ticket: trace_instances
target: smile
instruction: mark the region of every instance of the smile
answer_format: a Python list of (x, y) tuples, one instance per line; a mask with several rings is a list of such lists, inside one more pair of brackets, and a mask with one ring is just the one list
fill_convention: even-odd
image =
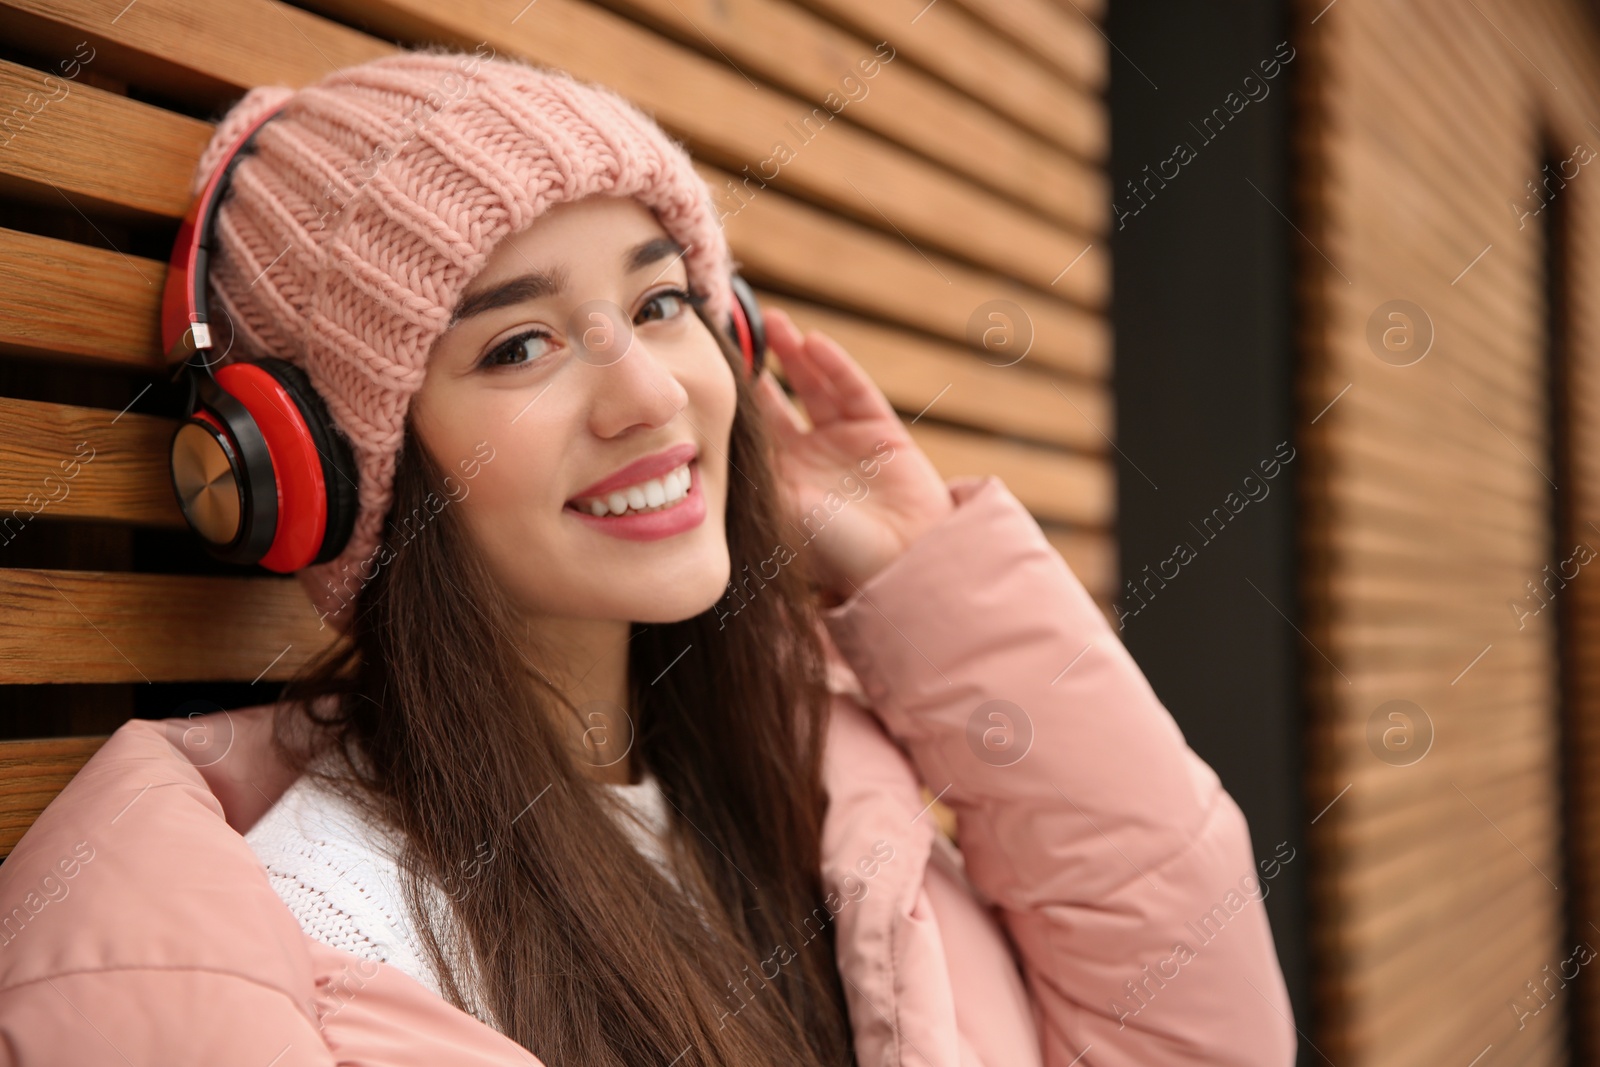
[(691, 460), (663, 475), (620, 487), (602, 495), (574, 498), (566, 503), (564, 512), (604, 533), (629, 540), (655, 540), (684, 532), (697, 526), (704, 520), (707, 509), (698, 474), (698, 461)]
[(595, 497), (577, 497), (570, 504), (597, 517), (635, 513), (646, 513), (671, 507), (688, 495), (691, 485), (690, 463), (686, 462), (663, 476), (652, 478)]

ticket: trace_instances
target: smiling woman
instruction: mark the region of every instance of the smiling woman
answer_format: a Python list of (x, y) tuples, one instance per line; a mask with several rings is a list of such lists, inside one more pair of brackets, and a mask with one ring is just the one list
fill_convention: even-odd
[[(680, 145), (616, 93), (508, 59), (488, 59), (415, 137), (405, 116), (461, 58), (445, 52), (401, 53), (343, 70), (308, 88), (256, 88), (224, 118), (200, 162), (196, 192), (239, 160), (218, 212), (208, 282), (236, 345), (214, 378), (262, 383), (212, 400), (186, 424), (236, 465), (233, 403), (324, 448), (349, 450), (356, 492), (290, 567), (343, 638), (302, 669), (275, 704), (188, 720), (126, 723), (40, 817), (0, 871), (0, 903), (29, 909), (44, 869), (94, 829), (95, 865), (73, 885), (73, 923), (38, 922), (0, 958), (0, 1044), (23, 1062), (108, 1062), (66, 1012), (87, 1001), (138, 1036), (136, 1062), (197, 1063), (417, 1064), (560, 1065), (1059, 1067), (1081, 1063), (1288, 1062), (1293, 1029), (1263, 910), (1243, 911), (1147, 1012), (1118, 1011), (1110, 982), (1169, 952), (1184, 923), (1253, 862), (1243, 816), (1172, 723), (1082, 585), (998, 477), (941, 478), (876, 385), (841, 346), (775, 312), (745, 315), (709, 192)], [(316, 228), (318, 183), (393, 142), (383, 165)], [(178, 316), (190, 372), (212, 390), (207, 318)], [(314, 502), (336, 512), (343, 486), (302, 446)], [(1000, 704), (1028, 745), (997, 755), (985, 726)], [(962, 851), (925, 816), (935, 789), (960, 819)], [(233, 465), (195, 480), (196, 497), (247, 484)], [(759, 365), (760, 337), (769, 338), (798, 404)], [(253, 153), (230, 155), (257, 128)]]
[[(715, 332), (696, 315), (681, 250), (644, 205), (635, 199), (598, 196), (555, 206), (528, 228), (506, 238), (486, 261), (429, 359), (425, 381), (412, 402), (412, 419), (424, 448), (433, 456), (466, 455), (483, 426), (499, 427), (506, 460), (483, 476), (463, 516), (502, 586), (531, 617), (526, 630), (548, 645), (562, 643), (565, 656), (587, 680), (581, 696), (623, 707), (628, 622), (665, 623), (694, 615), (719, 598), (731, 566), (724, 534), (729, 472), (727, 446), (736, 404), (735, 372)], [(607, 622), (574, 628), (569, 619), (596, 614)]]

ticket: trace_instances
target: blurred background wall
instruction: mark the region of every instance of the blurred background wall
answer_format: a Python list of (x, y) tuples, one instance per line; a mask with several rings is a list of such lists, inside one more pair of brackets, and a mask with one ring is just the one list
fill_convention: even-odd
[[(1128, 2), (1112, 4), (1113, 188), (1130, 210), (1113, 214), (1122, 562), (1132, 616), (1125, 637), (1196, 747), (1214, 763), (1249, 812), (1258, 855), (1281, 833), (1306, 846), (1306, 860), (1267, 901), (1296, 1000), (1304, 1064), (1535, 1064), (1596, 1062), (1597, 845), (1595, 759), (1596, 529), (1595, 255), (1600, 54), (1593, 6), (1573, 0), (1324, 0), (1279, 4), (1194, 5)], [(1255, 457), (1268, 455), (1287, 425), (1297, 449), (1289, 501), (1240, 484)], [(1141, 605), (1143, 565), (1172, 555), (1172, 540), (1193, 542), (1199, 556)], [(1288, 77), (1268, 77), (1286, 39)]]
[(1312, 732), (1310, 808), (1330, 807), (1313, 832), (1326, 872), (1315, 888), (1323, 917), (1316, 928), (1329, 1055), (1369, 1063), (1453, 1062), (1521, 1064), (1596, 1060), (1595, 946), (1600, 944), (1595, 869), (1600, 843), (1595, 803), (1597, 602), (1597, 425), (1596, 328), (1600, 183), (1591, 181), (1600, 140), (1600, 57), (1592, 6), (1567, 0), (1340, 5), (1313, 23), (1314, 3), (1296, 9), (1311, 70), (1297, 131), (1302, 371), (1298, 401), (1305, 420), (1306, 635), (1327, 655), (1305, 657)]

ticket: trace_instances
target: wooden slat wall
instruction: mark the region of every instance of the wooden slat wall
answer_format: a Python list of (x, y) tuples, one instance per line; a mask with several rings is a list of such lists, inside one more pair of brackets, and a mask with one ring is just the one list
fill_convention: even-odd
[[(1339, 1066), (1566, 1063), (1566, 1023), (1576, 1009), (1592, 1049), (1598, 1013), (1552, 981), (1545, 1008), (1530, 992), (1573, 955), (1564, 912), (1570, 895), (1579, 916), (1577, 937), (1600, 947), (1600, 902), (1583, 870), (1600, 858), (1600, 828), (1590, 794), (1600, 762), (1600, 580), (1588, 566), (1560, 595), (1573, 620), (1575, 722), (1564, 740), (1581, 767), (1569, 831), (1588, 860), (1573, 871), (1564, 867), (1555, 606), (1520, 622), (1510, 607), (1580, 540), (1600, 549), (1600, 396), (1600, 257), (1600, 174), (1591, 163), (1556, 194), (1567, 217), (1570, 254), (1570, 472), (1554, 486), (1543, 236), (1538, 216), (1521, 228), (1510, 203), (1533, 207), (1525, 182), (1537, 179), (1547, 144), (1561, 160), (1580, 142), (1600, 151), (1600, 47), (1593, 13), (1572, 0), (1306, 0), (1296, 5), (1303, 61), (1298, 139), (1302, 342), (1307, 634), (1310, 675), (1313, 839), (1317, 849), (1318, 1049)], [(1403, 298), (1423, 307), (1436, 328), (1432, 351), (1411, 367), (1382, 362), (1367, 345), (1368, 319), (1381, 304)], [(1423, 707), (1435, 728), (1432, 750), (1410, 766), (1391, 766), (1369, 748), (1368, 721), (1380, 705), (1398, 698)], [(1557, 492), (1571, 509), (1573, 530), (1553, 530)]]
[[(191, 551), (165, 482), (165, 441), (174, 423), (157, 352), (157, 313), (167, 251), (187, 202), (187, 181), (216, 115), (248, 88), (268, 82), (298, 86), (401, 45), (490, 43), (497, 50), (610, 85), (641, 104), (690, 149), (724, 203), (733, 250), (764, 301), (836, 336), (874, 375), (944, 475), (1000, 473), (1107, 611), (1115, 579), (1107, 234), (1106, 41), (1095, 26), (1102, 4), (1028, 0), (898, 0), (870, 5), (817, 0), (541, 0), (524, 8), (498, 0), (205, 0), (0, 0), (0, 114), (26, 115), (0, 152), (0, 517), (22, 507), (71, 456), (93, 449), (67, 494), (0, 540), (0, 738), (36, 735), (46, 718), (67, 733), (99, 732), (132, 713), (134, 685), (166, 681), (280, 682), (326, 637), (293, 580), (218, 568)], [(1034, 338), (1025, 360), (993, 367), (972, 345), (972, 321), (980, 306), (1002, 299), (1018, 307)], [(867, 89), (803, 146), (791, 132), (854, 72)], [(731, 188), (783, 139), (796, 149), (777, 178), (741, 206)], [(896, 54), (871, 80), (854, 69), (885, 40)], [(54, 95), (75, 55), (69, 94), (39, 110), (36, 98)]]
[(0, 855), (7, 854), (26, 831), (35, 816), (71, 779), (103, 742), (100, 737), (85, 737), (6, 742), (0, 745)]

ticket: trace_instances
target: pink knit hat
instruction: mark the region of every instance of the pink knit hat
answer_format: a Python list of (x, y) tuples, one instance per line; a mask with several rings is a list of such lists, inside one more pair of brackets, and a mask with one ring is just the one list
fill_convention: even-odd
[(335, 560), (301, 569), (299, 576), (325, 620), (347, 631), (355, 595), (374, 572), (410, 397), (421, 387), (430, 347), (446, 326), (456, 301), (503, 236), (526, 228), (552, 205), (594, 194), (634, 197), (651, 209), (667, 233), (683, 247), (691, 288), (705, 295), (711, 322), (726, 323), (732, 307), (730, 252), (709, 190), (682, 147), (639, 109), (609, 89), (576, 81), (569, 74), (495, 56), (479, 52), (407, 51), (337, 71), (298, 91), (282, 86), (255, 87), (225, 115), (199, 162), (192, 191), (197, 195), (222, 156), (263, 113), (288, 103), (256, 136), (254, 152), (240, 161), (219, 212), (210, 272), (212, 306), (233, 320), (235, 355), (280, 357), (302, 368), (348, 438), (359, 470), (358, 513), (349, 543)]

